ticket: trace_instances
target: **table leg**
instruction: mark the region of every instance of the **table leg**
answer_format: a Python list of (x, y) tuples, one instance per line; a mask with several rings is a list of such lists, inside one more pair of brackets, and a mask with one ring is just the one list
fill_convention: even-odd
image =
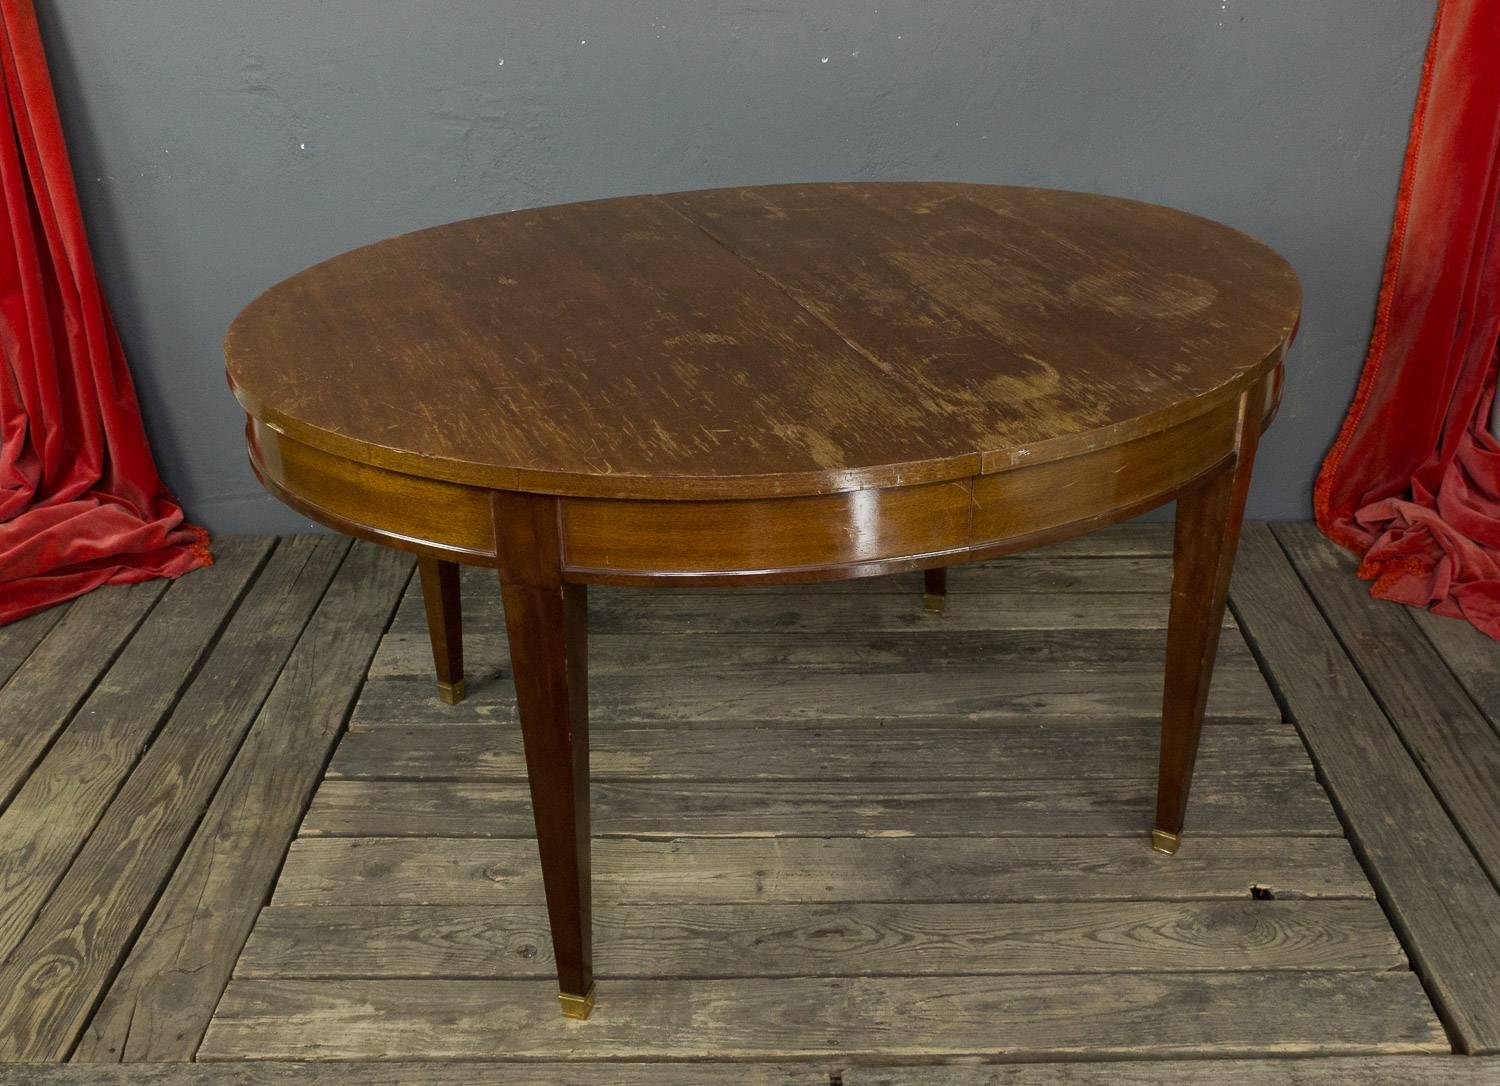
[(423, 598), (441, 701), (451, 705), (462, 701), (465, 695), (459, 567), (456, 563), (420, 556), (418, 563)]
[(944, 566), (924, 571), (924, 610), (929, 613), (940, 614), (945, 610), (947, 591), (947, 570)]
[(1179, 846), (1204, 713), (1206, 706), (1256, 447), (1261, 427), (1260, 394), (1242, 398), (1236, 456), (1231, 462), (1177, 495), (1172, 592), (1168, 631), (1156, 817), (1151, 838), (1155, 850), (1174, 854)]
[(587, 606), (585, 585), (562, 584), (556, 498), (499, 492), (493, 500), (503, 602), (546, 898), (564, 1016), (586, 1019), (594, 1004), (592, 957), (587, 673)]

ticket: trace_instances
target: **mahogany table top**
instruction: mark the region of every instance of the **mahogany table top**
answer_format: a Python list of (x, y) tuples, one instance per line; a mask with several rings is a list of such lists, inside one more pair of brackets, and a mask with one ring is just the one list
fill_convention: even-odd
[(1255, 239), (1204, 218), (1135, 201), (1050, 190), (942, 183), (795, 184), (623, 198), (494, 215), (410, 233), (338, 256), (270, 288), (236, 319), (224, 345), (231, 386), (248, 413), (291, 438), (340, 457), (425, 477), (500, 489), (594, 497), (737, 498), (807, 495), (971, 477), (1066, 457), (1154, 432), (1223, 404), (1278, 363), (1299, 316), (1300, 286), (1289, 264)]

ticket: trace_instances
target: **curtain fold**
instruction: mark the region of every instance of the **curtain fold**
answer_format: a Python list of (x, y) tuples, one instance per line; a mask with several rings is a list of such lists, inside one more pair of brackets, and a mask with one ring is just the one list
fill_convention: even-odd
[(1352, 406), (1319, 475), (1313, 499), (1317, 521), (1327, 537), (1362, 557), (1357, 575), (1372, 582), (1371, 594), (1466, 620), (1500, 640), (1500, 445), (1490, 427), (1500, 328), (1500, 4), (1495, 0), (1441, 0), (1418, 93), (1371, 343)]
[(147, 442), (127, 364), (95, 276), (39, 32), (31, 0), (0, 0), (0, 73), (3, 77), (5, 129), (0, 135), (0, 208), (6, 235), (0, 238), (0, 553), (0, 625), (100, 586), (175, 576), (211, 562), (205, 532), (186, 523), (181, 508), (161, 484)]

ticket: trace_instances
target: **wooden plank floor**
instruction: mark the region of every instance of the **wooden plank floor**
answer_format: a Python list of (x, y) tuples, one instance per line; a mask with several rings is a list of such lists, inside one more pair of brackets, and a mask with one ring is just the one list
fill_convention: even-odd
[[(1134, 1081), (1485, 1081), (1500, 1064), (1440, 1054), (1495, 1051), (1500, 900), (1490, 879), (1491, 817), (1444, 734), (1496, 735), (1500, 658), (1426, 617), (1365, 611), (1334, 583), (1329, 558), (1300, 526), (1251, 526), (1212, 693), (1186, 842), (1175, 858), (1148, 850), (1171, 541), (1168, 528), (1130, 524), (1039, 552), (952, 571), (948, 612), (924, 615), (915, 577), (771, 590), (596, 590), (590, 593), (598, 1010), (586, 1024), (559, 1017), (497, 591), (489, 572), (465, 571), (470, 699), (452, 708), (434, 698), (419, 597), (405, 557), (331, 537), (220, 540), (216, 567), (168, 584), (106, 590), (0, 631), (0, 1005), (0, 1060), (68, 1062), (0, 1073), (16, 1082), (686, 1082), (951, 1084)], [(1362, 632), (1395, 628), (1442, 677), (1418, 692), (1413, 664), (1383, 666)], [(1378, 800), (1416, 820), (1414, 842), (1403, 848)], [(1005, 1070), (942, 1065), (974, 1060), (1026, 1064)], [(1454, 885), (1433, 885), (1438, 861)]]
[[(1310, 749), (1388, 912), (1460, 1052), (1500, 1054), (1500, 897), (1470, 842), (1470, 832), (1454, 811), (1471, 809), (1475, 797), (1450, 792), (1456, 775), (1450, 752), (1435, 775), (1425, 763), (1424, 751), (1407, 746), (1404, 733), (1414, 732), (1441, 751), (1440, 734), (1428, 721), (1393, 716), (1388, 706), (1404, 702), (1422, 708), (1423, 691), (1396, 689), (1404, 681), (1441, 690), (1452, 680), (1443, 665), (1429, 659), (1430, 671), (1416, 674), (1400, 661), (1418, 644), (1409, 609), (1371, 599), (1354, 578), (1353, 560), (1326, 542), (1317, 544), (1310, 525), (1247, 525), (1230, 600)], [(1366, 623), (1394, 632), (1381, 646), (1356, 645), (1353, 654), (1344, 648), (1361, 635)], [(1473, 782), (1492, 807), (1500, 806), (1500, 777)], [(1338, 591), (1333, 582), (1342, 574), (1354, 588)], [(1322, 617), (1313, 597), (1328, 608)]]

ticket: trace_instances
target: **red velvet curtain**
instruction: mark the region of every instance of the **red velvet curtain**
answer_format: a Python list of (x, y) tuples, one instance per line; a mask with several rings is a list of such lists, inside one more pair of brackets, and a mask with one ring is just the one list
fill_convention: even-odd
[(210, 562), (205, 532), (184, 522), (182, 510), (162, 486), (147, 443), (126, 362), (95, 277), (31, 0), (0, 0), (0, 57), (6, 125), (0, 136), (0, 201), (7, 236), (0, 240), (0, 615), (0, 625), (100, 586), (177, 575)]
[(1490, 418), (1495, 395), (1500, 309), (1500, 4), (1497, 0), (1441, 0), (1432, 34), (1414, 115), (1372, 340), (1352, 407), (1320, 473), (1314, 497), (1317, 522), (1329, 537), (1362, 557), (1358, 575), (1373, 582), (1373, 595), (1463, 618), (1500, 639), (1500, 448)]

